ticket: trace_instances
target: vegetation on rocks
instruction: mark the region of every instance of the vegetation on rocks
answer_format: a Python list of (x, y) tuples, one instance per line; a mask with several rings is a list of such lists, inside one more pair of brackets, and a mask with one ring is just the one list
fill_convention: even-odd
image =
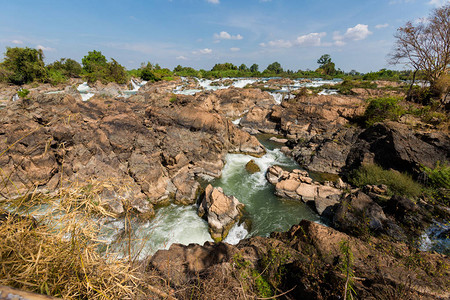
[(90, 83), (94, 82), (98, 80), (105, 84), (109, 82), (117, 82), (115, 83), (123, 84), (127, 82), (127, 74), (125, 68), (121, 65), (115, 60), (111, 58), (111, 62), (107, 62), (106, 57), (99, 51), (94, 50), (87, 53), (88, 54), (82, 58), (83, 74), (87, 79)]
[(367, 185), (379, 185), (383, 184), (387, 186), (391, 194), (395, 194), (412, 197), (417, 197), (421, 194), (422, 186), (413, 180), (409, 175), (393, 170), (383, 170), (380, 166), (373, 164), (369, 165), (364, 165), (351, 173), (349, 180), (354, 186), (363, 187)]
[(402, 108), (398, 104), (400, 100), (399, 98), (391, 97), (382, 97), (378, 98), (370, 99), (364, 115), (365, 121), (365, 125), (368, 127), (374, 124), (374, 123), (383, 121), (387, 119), (390, 120), (397, 120), (401, 116), (402, 112)]
[(43, 61), (44, 57), (43, 51), (40, 49), (23, 48), (15, 47), (13, 48), (7, 47), (4, 60), (0, 65), (0, 69), (2, 69), (3, 80), (15, 84), (20, 85), (33, 82), (33, 81), (44, 82), (47, 80), (48, 76), (47, 70)]

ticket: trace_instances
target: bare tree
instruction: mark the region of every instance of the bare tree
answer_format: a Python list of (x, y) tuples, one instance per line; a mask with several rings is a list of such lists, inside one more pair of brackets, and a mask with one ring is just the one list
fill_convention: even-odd
[(441, 76), (448, 74), (450, 65), (450, 3), (437, 9), (433, 10), (429, 18), (422, 20), (416, 26), (411, 22), (407, 22), (405, 26), (398, 28), (395, 35), (396, 41), (394, 50), (390, 55), (390, 63), (394, 64), (405, 63), (414, 69), (413, 81), (415, 80), (415, 76), (418, 71), (423, 72), (427, 81), (429, 82), (431, 87), (435, 86)]

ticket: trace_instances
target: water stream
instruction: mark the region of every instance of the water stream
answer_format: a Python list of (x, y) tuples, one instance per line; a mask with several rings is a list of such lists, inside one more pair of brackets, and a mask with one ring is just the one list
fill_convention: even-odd
[[(255, 158), (249, 155), (235, 154), (227, 154), (226, 163), (222, 173), (222, 177), (211, 182), (212, 186), (219, 186), (223, 188), (225, 193), (236, 196), (246, 207), (247, 212), (252, 224), (250, 232), (246, 228), (245, 223), (233, 227), (224, 241), (236, 245), (241, 239), (255, 235), (268, 236), (271, 232), (288, 230), (292, 225), (297, 224), (303, 219), (318, 221), (318, 216), (307, 206), (303, 202), (280, 199), (273, 194), (275, 188), (265, 180), (265, 174), (268, 167), (275, 164), (291, 169), (298, 167), (294, 161), (287, 157), (266, 137), (261, 137), (261, 141), (267, 149), (267, 153), (262, 158)], [(155, 218), (146, 222), (137, 222), (132, 224), (133, 238), (132, 253), (140, 252), (138, 258), (144, 258), (160, 249), (168, 249), (174, 243), (188, 244), (193, 243), (202, 244), (207, 241), (212, 241), (208, 231), (208, 225), (204, 220), (197, 216), (197, 205), (179, 206), (173, 204), (158, 209)], [(123, 233), (125, 226), (124, 220), (110, 220), (105, 231), (105, 238), (111, 243), (111, 247), (117, 252), (126, 253), (127, 245), (127, 240), (118, 241), (118, 237)], [(249, 175), (245, 169), (245, 164), (253, 158), (262, 171)]]

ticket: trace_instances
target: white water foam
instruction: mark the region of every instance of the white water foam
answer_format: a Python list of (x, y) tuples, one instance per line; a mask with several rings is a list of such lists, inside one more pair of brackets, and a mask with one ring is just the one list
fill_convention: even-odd
[[(177, 243), (185, 245), (192, 243), (203, 244), (207, 241), (213, 241), (208, 231), (208, 224), (196, 214), (197, 208), (195, 205), (191, 206), (179, 206), (172, 204), (158, 210), (154, 219), (146, 222), (133, 224), (132, 233), (132, 255), (142, 259), (153, 254), (158, 250), (163, 249), (168, 249), (172, 244)], [(115, 220), (107, 224), (108, 227), (102, 240), (107, 241), (114, 252), (118, 253), (124, 256), (128, 254), (128, 238), (123, 234), (125, 227), (125, 220)], [(120, 239), (121, 235), (126, 238)]]
[(94, 95), (94, 93), (80, 93), (81, 97), (82, 97), (82, 101), (86, 101), (93, 97)]
[(229, 232), (228, 235), (223, 241), (230, 244), (235, 245), (239, 243), (239, 241), (247, 237), (248, 237), (249, 233), (245, 228), (244, 223), (241, 223), (243, 224), (233, 226)]
[(89, 86), (87, 82), (85, 82), (81, 84), (77, 87), (77, 90), (81, 93), (85, 93), (89, 91), (90, 91), (91, 88)]
[(82, 98), (82, 101), (86, 101), (93, 97), (94, 95), (94, 93), (90, 93), (91, 88), (89, 87), (87, 82), (83, 82), (85, 83), (80, 84), (77, 88)]
[(322, 91), (317, 94), (319, 95), (334, 95), (338, 94), (338, 90), (332, 89), (326, 89), (322, 90)]
[(285, 96), (281, 93), (275, 93), (271, 92), (268, 94), (272, 95), (272, 96), (277, 104), (281, 104), (282, 101), (284, 97)]
[(243, 88), (249, 84), (252, 84), (256, 82), (258, 80), (254, 79), (239, 79), (231, 85), (237, 88)]

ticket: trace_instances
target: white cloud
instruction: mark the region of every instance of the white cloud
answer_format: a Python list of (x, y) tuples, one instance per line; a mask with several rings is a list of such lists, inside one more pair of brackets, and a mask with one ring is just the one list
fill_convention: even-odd
[(387, 23), (383, 24), (379, 24), (374, 27), (377, 29), (379, 29), (388, 27), (390, 25)]
[(293, 43), (290, 41), (281, 39), (279, 40), (269, 41), (267, 44), (261, 43), (265, 45), (262, 47), (268, 46), (278, 48), (289, 48), (293, 46)]
[(232, 35), (225, 31), (223, 31), (218, 34), (216, 33), (214, 34), (214, 38), (217, 40), (242, 40), (243, 38), (244, 37), (239, 34), (235, 35)]
[(206, 48), (205, 49), (201, 49), (200, 52), (200, 53), (204, 54), (208, 54), (212, 53), (212, 49)]
[(280, 39), (278, 40), (273, 40), (266, 43), (260, 43), (260, 46), (263, 47), (285, 48), (289, 48), (295, 46), (328, 46), (331, 44), (323, 43), (322, 44), (321, 38), (327, 35), (324, 31), (320, 33), (310, 33), (305, 35), (299, 36), (294, 40), (293, 41)]
[(206, 48), (202, 49), (201, 49), (197, 51), (194, 51), (191, 53), (196, 54), (208, 54), (212, 53), (212, 49)]
[(187, 57), (186, 57), (182, 55), (178, 56), (175, 58), (178, 60), (187, 60)]
[(240, 48), (234, 47), (230, 48), (230, 51), (235, 52), (241, 51), (240, 50)]
[(326, 36), (326, 33), (324, 32), (320, 32), (322, 33), (311, 33), (306, 35), (298, 36), (295, 42), (296, 45), (307, 46), (320, 46), (322, 45), (321, 40), (321, 38)]
[(23, 41), (18, 40), (14, 40), (12, 41), (11, 42), (11, 43), (16, 44), (23, 44)]
[(37, 45), (36, 48), (37, 49), (39, 49), (45, 51), (52, 51), (56, 50), (54, 48), (46, 47), (41, 45)]
[(442, 6), (450, 2), (449, 0), (431, 0), (427, 3), (430, 5), (432, 5), (438, 7)]
[(221, 2), (218, 0), (207, 0), (207, 2), (214, 4), (218, 4)]
[(389, 5), (400, 4), (413, 2), (416, 0), (391, 0), (389, 3)]
[(368, 29), (368, 25), (360, 24), (358, 24), (355, 26), (347, 29), (346, 34), (342, 35), (338, 32), (334, 32), (333, 37), (335, 41), (335, 45), (340, 46), (341, 46), (345, 45), (347, 41), (357, 41), (362, 40), (368, 37), (368, 36), (373, 33)]
[(357, 24), (355, 27), (349, 28), (347, 30), (344, 36), (346, 38), (344, 39), (354, 40), (356, 41), (365, 39), (368, 35), (372, 34), (373, 33), (368, 30), (368, 25), (361, 24)]

